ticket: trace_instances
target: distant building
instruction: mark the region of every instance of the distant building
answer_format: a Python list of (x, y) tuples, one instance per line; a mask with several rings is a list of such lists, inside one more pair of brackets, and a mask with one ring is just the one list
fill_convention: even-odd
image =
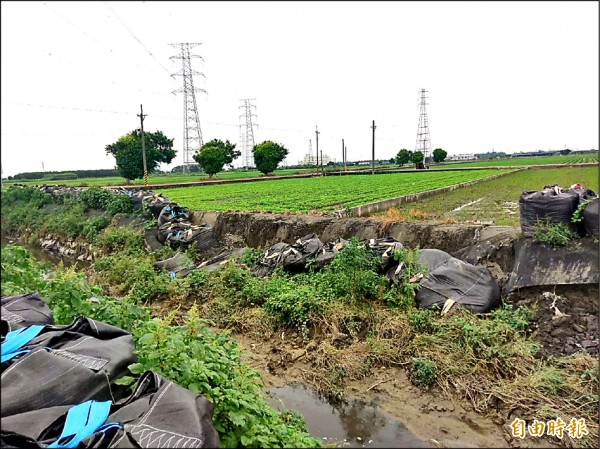
[(454, 155), (451, 155), (447, 156), (446, 161), (455, 161), (468, 160), (472, 160), (476, 159), (475, 155), (473, 154), (458, 154)]
[[(314, 155), (306, 154), (301, 162), (299, 162), (299, 165), (315, 165), (316, 163), (316, 156)], [(330, 162), (331, 158), (327, 154), (323, 154), (323, 158), (322, 165), (326, 165)], [(321, 165), (321, 160), (319, 158), (319, 165)]]

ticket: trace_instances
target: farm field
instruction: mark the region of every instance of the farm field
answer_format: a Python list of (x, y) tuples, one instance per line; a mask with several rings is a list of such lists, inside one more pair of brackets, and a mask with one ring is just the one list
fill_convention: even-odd
[(431, 166), (432, 169), (471, 167), (510, 166), (524, 166), (535, 165), (558, 164), (593, 163), (598, 161), (598, 155), (593, 153), (588, 153), (579, 155), (567, 155), (530, 157), (512, 158), (466, 162), (448, 162), (435, 166)]
[[(15, 183), (27, 185), (58, 184), (72, 186), (118, 186), (126, 184), (124, 178), (120, 177), (105, 177), (101, 178), (81, 178), (73, 180), (57, 180), (53, 181), (49, 180), (13, 181), (4, 181), (3, 184), (10, 185)], [(200, 181), (209, 179), (208, 175), (199, 173), (193, 174), (161, 174), (149, 175), (148, 180), (149, 184), (162, 184)], [(212, 178), (213, 180), (226, 179), (234, 179), (254, 177), (258, 177), (262, 175), (258, 170), (251, 170), (249, 171), (224, 171)], [(278, 176), (295, 174), (308, 173), (315, 170), (301, 169), (281, 169), (274, 172)], [(143, 185), (143, 180), (140, 179), (131, 181), (131, 185)]]
[(469, 222), (477, 221), (492, 223), (498, 225), (520, 226), (518, 201), (521, 193), (527, 190), (539, 190), (549, 184), (558, 184), (565, 189), (578, 182), (598, 194), (598, 167), (584, 167), (582, 168), (562, 168), (519, 171), (508, 176), (483, 182), (479, 184), (459, 189), (415, 202), (394, 207), (385, 212), (379, 213), (374, 216), (391, 220), (412, 221)]
[(285, 179), (262, 182), (159, 189), (156, 191), (172, 200), (193, 210), (210, 210), (219, 211), (226, 210), (288, 212), (322, 212), (329, 213), (348, 207), (356, 206), (379, 200), (425, 191), (498, 174), (498, 170), (472, 170), (474, 171), (405, 173), (345, 176), (332, 176), (313, 178)]

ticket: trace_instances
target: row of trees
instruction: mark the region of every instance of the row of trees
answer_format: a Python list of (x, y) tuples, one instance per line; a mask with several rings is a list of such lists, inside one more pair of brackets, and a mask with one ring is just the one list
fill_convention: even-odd
[[(144, 176), (141, 131), (137, 129), (121, 137), (115, 143), (105, 146), (106, 153), (115, 157), (117, 168), (120, 174), (125, 178), (127, 183), (134, 179), (140, 179)], [(225, 166), (232, 167), (235, 159), (240, 156), (242, 152), (235, 150), (236, 144), (218, 139), (213, 139), (202, 146), (193, 158), (210, 177), (223, 170)], [(144, 132), (146, 156), (146, 165), (149, 173), (155, 172), (160, 163), (169, 163), (175, 158), (176, 152), (173, 148), (173, 139), (169, 139), (160, 131), (152, 132)], [(287, 156), (288, 150), (280, 144), (270, 141), (265, 141), (254, 146), (253, 150), (254, 162), (257, 169), (266, 175), (273, 172), (281, 161)]]
[[(396, 156), (395, 160), (396, 164), (401, 166), (410, 162), (417, 164), (424, 162), (424, 156), (423, 152), (419, 151), (410, 151), (406, 149), (401, 149)], [(444, 161), (447, 155), (446, 151), (440, 148), (438, 148), (433, 151), (433, 162), (440, 162)]]
[[(143, 177), (143, 162), (141, 136), (140, 130), (135, 130), (119, 138), (116, 142), (105, 147), (107, 153), (115, 156), (117, 168), (127, 182), (134, 179), (139, 179)], [(193, 157), (205, 173), (211, 177), (220, 172), (227, 166), (233, 169), (233, 161), (241, 155), (240, 151), (235, 149), (236, 145), (227, 140), (213, 139), (203, 145)], [(147, 168), (149, 173), (155, 172), (160, 163), (169, 163), (174, 159), (176, 152), (173, 148), (173, 139), (169, 139), (160, 131), (144, 133), (145, 141)], [(280, 144), (268, 140), (254, 146), (252, 151), (256, 168), (265, 175), (272, 173), (278, 165), (288, 154), (288, 150)], [(401, 149), (393, 160), (401, 166), (410, 162), (417, 164), (424, 162), (423, 152)], [(440, 148), (433, 150), (433, 162), (441, 162), (447, 157), (447, 152)]]

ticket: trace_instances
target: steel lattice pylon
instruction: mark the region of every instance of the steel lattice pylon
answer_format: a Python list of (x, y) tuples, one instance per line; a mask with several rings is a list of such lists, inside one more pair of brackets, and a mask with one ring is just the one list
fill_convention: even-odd
[(255, 166), (253, 161), (254, 160), (252, 151), (255, 143), (254, 138), (254, 126), (258, 127), (258, 124), (252, 122), (252, 117), (256, 117), (256, 115), (252, 113), (252, 108), (256, 108), (256, 106), (251, 104), (251, 102), (254, 98), (249, 99), (240, 99), (244, 103), (238, 107), (240, 108), (244, 108), (244, 113), (240, 115), (240, 149), (243, 159), (243, 167), (247, 169)]
[(426, 99), (427, 99), (426, 95), (427, 91), (424, 89), (420, 89), (420, 111), (418, 128), (415, 151), (419, 151), (423, 153), (426, 162), (428, 157), (431, 157), (431, 147), (429, 130), (428, 119), (426, 109)]
[(172, 76), (182, 76), (183, 80), (183, 87), (172, 92), (173, 94), (180, 93), (184, 93), (184, 122), (183, 145), (183, 172), (189, 172), (189, 165), (195, 163), (193, 156), (195, 152), (199, 150), (203, 142), (195, 95), (195, 92), (206, 92), (205, 90), (194, 87), (193, 79), (193, 75), (197, 75), (206, 76), (202, 73), (191, 69), (191, 58), (197, 58), (204, 59), (199, 55), (191, 54), (189, 49), (202, 44), (198, 43), (178, 43), (169, 45), (174, 47), (180, 49), (181, 53), (175, 56), (171, 56), (170, 59), (182, 59), (182, 70), (171, 75)]

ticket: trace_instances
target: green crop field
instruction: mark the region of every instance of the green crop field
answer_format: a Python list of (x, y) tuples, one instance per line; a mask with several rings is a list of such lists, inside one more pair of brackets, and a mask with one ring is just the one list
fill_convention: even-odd
[[(124, 178), (120, 177), (105, 177), (101, 178), (81, 178), (73, 180), (47, 180), (42, 179), (27, 181), (18, 180), (2, 181), (7, 186), (17, 183), (27, 185), (39, 185), (46, 184), (51, 185), (58, 184), (72, 186), (120, 186), (125, 184)], [(151, 174), (148, 178), (149, 184), (170, 184), (183, 182), (204, 181), (209, 179), (208, 175), (199, 173), (191, 174)], [(247, 171), (225, 171), (220, 173), (211, 179), (217, 180), (247, 178), (263, 176), (260, 172), (255, 170)], [(281, 169), (274, 172), (277, 176), (307, 173), (313, 172), (315, 170), (301, 169)], [(143, 185), (143, 180), (139, 179), (131, 182), (132, 185)]]
[(500, 159), (465, 162), (448, 162), (435, 166), (431, 166), (431, 169), (457, 168), (464, 167), (519, 166), (541, 165), (554, 164), (598, 163), (598, 155), (595, 153), (584, 153), (586, 154), (575, 155), (571, 154), (567, 155), (513, 158)]
[(375, 215), (380, 218), (386, 217), (391, 220), (408, 221), (451, 222), (484, 222), (500, 225), (519, 226), (519, 196), (523, 191), (532, 190), (540, 190), (546, 185), (558, 184), (565, 189), (578, 182), (598, 194), (598, 167), (585, 167), (567, 168), (532, 169), (519, 171), (507, 176), (487, 181), (471, 186), (451, 191), (415, 202), (395, 206), (387, 211)]
[(387, 174), (330, 176), (311, 178), (286, 179), (245, 183), (157, 189), (157, 192), (177, 203), (193, 210), (210, 210), (219, 211), (226, 210), (288, 212), (308, 212), (313, 211), (330, 212), (371, 202), (424, 191), (499, 174), (498, 170), (485, 170), (446, 172), (394, 173)]

